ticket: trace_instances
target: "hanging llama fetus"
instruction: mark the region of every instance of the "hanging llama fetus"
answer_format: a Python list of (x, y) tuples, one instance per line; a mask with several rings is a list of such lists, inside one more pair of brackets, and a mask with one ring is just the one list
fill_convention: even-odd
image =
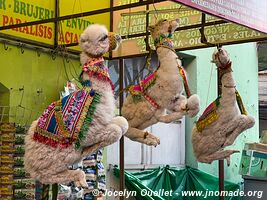
[(81, 35), (80, 44), (82, 49), (81, 62), (83, 67), (80, 79), (83, 88), (74, 92), (58, 101), (51, 103), (43, 114), (38, 120), (33, 122), (25, 139), (25, 167), (32, 177), (44, 184), (63, 183), (67, 183), (72, 181), (78, 186), (87, 187), (84, 171), (79, 170), (69, 170), (68, 167), (80, 161), (86, 156), (91, 154), (97, 150), (118, 141), (128, 128), (128, 123), (124, 117), (114, 117), (115, 104), (113, 93), (113, 85), (110, 79), (107, 67), (104, 62), (103, 55), (107, 52), (116, 48), (120, 44), (121, 38), (113, 33), (108, 33), (107, 29), (101, 25), (94, 24), (89, 26)]
[(227, 164), (230, 165), (230, 155), (231, 155), (240, 151), (234, 150), (224, 150), (225, 147), (233, 144), (238, 135), (244, 131), (254, 126), (255, 121), (254, 118), (248, 115), (243, 104), (241, 97), (236, 89), (236, 84), (233, 77), (230, 57), (224, 48), (219, 48), (214, 53), (211, 60), (216, 64), (219, 75), (219, 80), (221, 83), (221, 95), (213, 102), (208, 106), (193, 128), (192, 133), (192, 142), (195, 156), (199, 162), (210, 163), (215, 160), (227, 159)]
[[(199, 98), (196, 94), (191, 96), (188, 85), (185, 71), (181, 65), (181, 61), (178, 57), (174, 49), (174, 44), (172, 40), (173, 33), (178, 26), (178, 20), (174, 20), (170, 21), (166, 20), (160, 20), (156, 25), (148, 27), (154, 41), (160, 65), (156, 71), (148, 76), (147, 78), (141, 81), (139, 85), (134, 85), (129, 87), (130, 95), (127, 96), (122, 108), (122, 115), (128, 120), (129, 128), (126, 136), (132, 140), (140, 142), (149, 145), (157, 146), (160, 142), (159, 138), (143, 130), (148, 127), (159, 122), (169, 123), (182, 118), (185, 115), (192, 117), (198, 113), (199, 109)], [(185, 88), (187, 97), (182, 94)]]

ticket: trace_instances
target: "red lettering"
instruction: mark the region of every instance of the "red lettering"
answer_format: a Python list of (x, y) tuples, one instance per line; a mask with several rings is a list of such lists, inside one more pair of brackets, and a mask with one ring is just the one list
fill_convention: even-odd
[[(51, 27), (43, 25), (35, 25), (31, 26), (27, 26), (18, 28), (14, 28), (11, 30), (15, 31), (19, 31), (19, 32), (34, 36), (51, 39), (53, 35), (53, 31)], [(20, 24), (24, 22), (21, 20), (22, 19), (10, 17), (5, 15), (2, 15), (3, 26), (11, 25), (16, 24)], [(72, 38), (73, 34), (68, 32), (67, 31), (65, 35), (63, 35), (62, 31), (59, 35), (59, 41), (63, 41), (63, 43), (65, 39), (69, 44), (72, 40)], [(25, 22), (27, 22), (26, 20)]]
[(64, 39), (63, 32), (59, 32), (59, 41), (64, 43)]
[(65, 38), (66, 44), (69, 44), (70, 43), (69, 36), (70, 38), (70, 33), (68, 32), (65, 33)]
[(23, 33), (27, 32), (25, 33), (28, 34), (29, 34), (29, 27), (27, 26), (25, 26), (23, 30)]
[(48, 31), (47, 38), (50, 39), (52, 38), (52, 28), (50, 27), (48, 27)]
[(74, 43), (78, 43), (78, 35), (76, 33), (74, 36)]
[(43, 37), (43, 33), (44, 35), (43, 30), (43, 25), (39, 25), (38, 31), (39, 29), (38, 34), (38, 36)]
[(39, 25), (34, 26), (35, 28), (35, 36), (38, 36), (38, 31)]
[(44, 26), (44, 38), (47, 38), (47, 26)]
[[(19, 24), (23, 22), (19, 19), (17, 17), (15, 21), (16, 21), (16, 24)], [(22, 31), (21, 32), (22, 28), (13, 28), (12, 30), (18, 31), (18, 29), (21, 33)]]
[(9, 20), (8, 21), (8, 16), (4, 15), (3, 16), (3, 26), (6, 26), (7, 25)]
[(14, 23), (13, 19), (14, 18), (10, 17), (9, 25), (13, 25)]

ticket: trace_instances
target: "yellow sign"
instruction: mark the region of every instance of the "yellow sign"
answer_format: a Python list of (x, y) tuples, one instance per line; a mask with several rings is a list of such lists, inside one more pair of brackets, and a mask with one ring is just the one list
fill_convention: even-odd
[[(108, 13), (103, 13), (105, 14), (100, 14), (92, 16), (85, 17), (79, 18), (75, 18), (62, 21), (61, 22), (59, 30), (59, 44), (66, 44), (79, 42), (79, 37), (80, 35), (87, 26), (94, 23), (104, 24), (109, 30), (110, 14)], [(110, 7), (110, 1), (108, 0), (100, 0), (94, 1), (82, 0), (78, 1), (74, 0), (61, 0), (60, 3), (60, 10), (61, 8), (60, 15), (62, 16), (69, 15), (77, 13), (86, 12), (94, 10), (97, 10)], [(78, 47), (72, 47), (78, 50), (80, 50), (80, 48)]]
[[(39, 20), (54, 18), (55, 16), (55, 0), (48, 0), (44, 1), (40, 0), (0, 0), (0, 26), (4, 26)], [(82, 31), (89, 25), (93, 23), (98, 23), (105, 24), (109, 29), (109, 13), (97, 15), (79, 18), (75, 18), (67, 20), (61, 21), (59, 24), (59, 34), (58, 38), (59, 44), (65, 44), (74, 43), (79, 41), (79, 37)], [(55, 28), (54, 23), (45, 23), (47, 24), (42, 24), (17, 28), (1, 31), (3, 33), (14, 36), (28, 39), (52, 45), (54, 42), (54, 38)], [(90, 11), (109, 7), (109, 1), (105, 0), (90, 1), (86, 0), (82, 0), (78, 1), (74, 0), (65, 0), (60, 2), (59, 9), (60, 7), (60, 16), (71, 15), (77, 13)]]

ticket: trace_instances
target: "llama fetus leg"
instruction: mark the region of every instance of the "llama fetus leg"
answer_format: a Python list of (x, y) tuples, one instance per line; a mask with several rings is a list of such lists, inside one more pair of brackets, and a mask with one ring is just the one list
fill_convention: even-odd
[(160, 144), (160, 139), (152, 134), (142, 130), (135, 128), (129, 127), (128, 132), (124, 135), (126, 136), (130, 139), (134, 141), (135, 141), (148, 145), (153, 146), (157, 147), (156, 146)]
[(158, 122), (169, 123), (170, 123), (176, 120), (180, 119), (184, 116), (184, 112), (183, 111), (179, 112), (177, 111), (170, 114), (164, 115), (163, 116), (161, 111), (161, 113), (157, 113), (156, 111), (155, 116), (158, 121)]
[(111, 124), (113, 124), (120, 127), (123, 135), (127, 132), (128, 126), (129, 126), (127, 121), (124, 117), (120, 116), (116, 116), (118, 117), (114, 117), (111, 121)]
[(200, 100), (198, 96), (199, 95), (193, 94), (195, 95), (191, 95), (187, 100), (187, 103), (186, 107), (187, 109), (187, 113), (189, 117), (193, 117), (196, 116), (199, 111), (199, 108)]
[(144, 121), (141, 125), (137, 127), (138, 129), (143, 130), (152, 125), (156, 124), (158, 122), (157, 118), (153, 116), (150, 120), (148, 120)]
[(83, 157), (89, 155), (93, 153), (97, 150), (104, 147), (114, 143), (118, 141), (121, 137), (127, 131), (128, 127), (128, 123), (125, 119), (125, 118), (119, 116), (112, 119), (111, 124), (110, 124), (106, 127), (103, 129), (98, 131), (98, 133), (101, 137), (100, 136), (100, 141), (95, 144), (92, 145), (83, 149), (82, 154)]
[[(221, 160), (226, 159), (231, 155), (234, 153), (238, 153), (240, 151), (236, 150), (220, 150), (218, 151), (213, 153), (207, 156), (208, 155), (202, 155), (198, 157), (198, 161), (206, 163), (212, 163), (212, 161), (217, 160)], [(228, 159), (229, 161), (227, 162), (230, 162), (230, 160)]]
[(73, 181), (77, 187), (81, 187), (86, 188), (88, 187), (86, 180), (85, 174), (83, 171), (79, 170), (66, 170), (56, 174), (48, 174), (46, 173), (40, 174), (40, 181), (46, 183), (67, 183), (71, 181)]
[(185, 96), (183, 95), (179, 95), (179, 96), (175, 98), (175, 99), (171, 105), (172, 108), (169, 109), (172, 110), (175, 112), (186, 112), (187, 104), (187, 100)]
[(232, 126), (235, 126), (235, 128), (232, 132), (226, 139), (225, 143), (224, 143), (223, 147), (225, 147), (233, 144), (236, 139), (240, 134), (241, 133), (245, 130), (253, 126), (255, 122), (253, 118), (250, 116), (240, 115), (237, 119), (232, 122)]
[(183, 115), (188, 114), (189, 117), (194, 117), (199, 111), (199, 103), (200, 101), (198, 96), (194, 94), (187, 99), (184, 95), (180, 95), (177, 99), (174, 106), (174, 111), (178, 112), (182, 112), (185, 114)]

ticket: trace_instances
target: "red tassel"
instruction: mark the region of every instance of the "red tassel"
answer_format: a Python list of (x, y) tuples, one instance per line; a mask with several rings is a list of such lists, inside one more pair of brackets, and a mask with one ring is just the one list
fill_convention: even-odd
[(47, 145), (51, 146), (55, 148), (59, 148), (58, 147), (62, 149), (64, 148), (68, 148), (71, 144), (72, 146), (72, 142), (58, 142), (50, 138), (46, 138), (46, 137), (41, 135), (36, 132), (35, 132), (33, 136), (33, 138), (34, 140), (44, 144)]

